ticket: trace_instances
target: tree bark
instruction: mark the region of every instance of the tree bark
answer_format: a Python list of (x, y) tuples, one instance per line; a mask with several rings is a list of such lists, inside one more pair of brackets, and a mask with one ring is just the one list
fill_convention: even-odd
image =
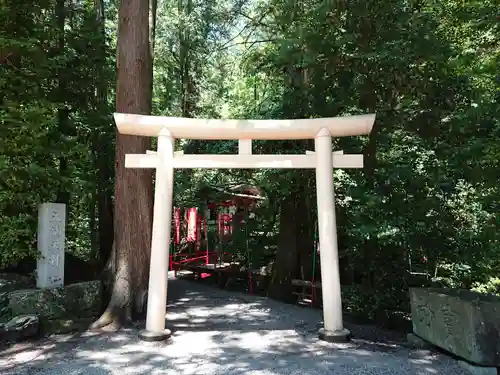
[(113, 191), (111, 183), (114, 171), (113, 166), (113, 145), (112, 134), (109, 129), (109, 120), (108, 93), (109, 85), (108, 78), (105, 73), (106, 55), (106, 45), (104, 4), (103, 0), (95, 0), (94, 4), (96, 16), (96, 24), (101, 38), (96, 38), (95, 45), (96, 60), (98, 63), (95, 70), (96, 84), (96, 101), (95, 110), (98, 116), (99, 125), (104, 129), (98, 132), (93, 140), (94, 158), (94, 165), (97, 172), (97, 183), (96, 190), (99, 257), (101, 267), (104, 268), (110, 257), (113, 245)]
[[(148, 287), (153, 205), (152, 173), (143, 169), (125, 169), (125, 153), (145, 153), (151, 146), (151, 138), (126, 135), (116, 133), (115, 167), (114, 247), (114, 280), (111, 297), (108, 307), (98, 321), (93, 324), (91, 328), (100, 328), (106, 326), (119, 327), (127, 320), (131, 320), (133, 312), (142, 312)], [(146, 114), (151, 114), (152, 84), (152, 67), (150, 49), (149, 2), (138, 0), (120, 0), (117, 51), (117, 79), (116, 112)]]
[(280, 214), (278, 249), (273, 268), (273, 272), (268, 292), (270, 297), (283, 301), (292, 302), (292, 279), (296, 277), (298, 261), (298, 252), (296, 236), (297, 228), (295, 200), (296, 194), (292, 193), (282, 199)]
[(153, 62), (154, 56), (155, 42), (156, 30), (157, 12), (158, 0), (150, 0), (149, 19), (149, 37), (150, 47), (151, 63)]
[[(315, 222), (314, 213), (307, 201), (311, 192), (308, 189), (308, 184), (309, 177), (306, 175), (295, 178), (298, 189), (293, 191), (288, 196), (283, 198), (281, 205), (278, 249), (273, 269), (273, 273), (269, 289), (269, 296), (281, 300), (291, 302), (293, 298), (291, 281), (295, 278), (307, 280), (311, 280), (312, 274), (312, 257), (314, 246), (314, 228)], [(319, 277), (319, 269), (316, 272), (317, 280)]]
[(193, 117), (195, 106), (195, 87), (192, 70), (193, 68), (191, 59), (192, 51), (192, 44), (191, 35), (189, 32), (189, 24), (184, 21), (189, 18), (193, 10), (193, 4), (192, 0), (187, 0), (185, 5), (183, 0), (178, 0), (178, 11), (182, 16), (178, 31), (179, 41), (179, 64), (181, 80), (181, 109), (182, 117)]
[[(59, 67), (58, 72), (57, 102), (59, 100), (58, 117), (58, 127), (60, 139), (63, 140), (64, 136), (68, 134), (69, 120), (69, 110), (66, 104), (66, 75), (67, 73), (65, 67)], [(62, 203), (66, 204), (66, 222), (68, 221), (69, 215), (69, 208), (70, 194), (66, 185), (66, 184), (69, 179), (69, 173), (68, 162), (65, 156), (61, 155), (59, 158), (59, 174), (63, 177), (63, 181), (59, 187), (56, 199), (58, 203)], [(57, 0), (55, 10), (57, 23), (58, 33), (57, 53), (60, 56), (64, 55), (65, 49), (65, 33), (66, 13), (65, 0)]]

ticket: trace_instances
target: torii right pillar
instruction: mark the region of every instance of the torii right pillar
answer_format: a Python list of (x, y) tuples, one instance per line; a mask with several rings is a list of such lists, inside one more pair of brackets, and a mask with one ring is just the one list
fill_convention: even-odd
[(324, 327), (319, 330), (319, 338), (329, 342), (348, 342), (350, 338), (350, 332), (344, 328), (343, 323), (339, 267), (338, 246), (334, 192), (332, 146), (332, 136), (328, 129), (322, 128), (315, 138), (317, 202), (321, 273)]

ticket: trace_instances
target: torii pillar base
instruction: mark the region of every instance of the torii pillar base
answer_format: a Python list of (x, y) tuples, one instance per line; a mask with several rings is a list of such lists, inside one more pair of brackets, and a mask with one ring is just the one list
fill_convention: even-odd
[(345, 329), (345, 328), (339, 331), (331, 331), (324, 329), (326, 328), (323, 328), (319, 329), (318, 334), (319, 339), (327, 342), (334, 343), (346, 343), (350, 342), (351, 336), (351, 334), (349, 330)]
[(171, 336), (171, 331), (167, 329), (163, 331), (159, 332), (150, 331), (145, 329), (139, 331), (138, 336), (140, 340), (147, 342), (158, 342), (168, 340)]

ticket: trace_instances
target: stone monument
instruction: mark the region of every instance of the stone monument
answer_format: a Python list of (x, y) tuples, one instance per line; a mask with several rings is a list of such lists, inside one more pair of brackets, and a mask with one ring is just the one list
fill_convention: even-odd
[(490, 367), (500, 367), (500, 322), (498, 318), (500, 314), (500, 297), (480, 294), (469, 290), (442, 288), (410, 288), (410, 295), (413, 331), (417, 336), (434, 345), (465, 360), (470, 363)]
[(40, 257), (37, 262), (37, 288), (52, 288), (64, 285), (64, 265), (65, 243), (65, 238), (66, 208), (65, 204), (55, 203), (45, 203), (39, 206), (37, 247), (40, 253)]

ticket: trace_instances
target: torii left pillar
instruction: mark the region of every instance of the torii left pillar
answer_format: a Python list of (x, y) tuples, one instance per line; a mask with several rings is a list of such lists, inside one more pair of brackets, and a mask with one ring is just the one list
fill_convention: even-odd
[(156, 170), (154, 202), (154, 210), (152, 236), (149, 283), (147, 306), (146, 329), (139, 331), (139, 337), (145, 341), (162, 341), (169, 338), (171, 333), (165, 326), (167, 298), (169, 254), (170, 233), (172, 214), (173, 180), (174, 139), (168, 130), (162, 129), (158, 137), (157, 155), (159, 160)]

